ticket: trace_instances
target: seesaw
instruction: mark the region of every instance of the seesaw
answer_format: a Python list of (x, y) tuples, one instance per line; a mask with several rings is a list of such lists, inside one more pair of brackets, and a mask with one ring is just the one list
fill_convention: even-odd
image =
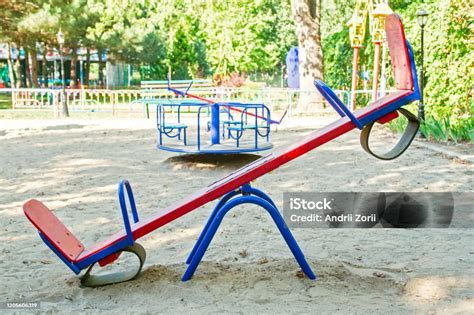
[[(85, 286), (98, 286), (130, 280), (138, 276), (145, 260), (145, 250), (136, 240), (217, 198), (221, 198), (214, 209), (187, 260), (188, 267), (182, 278), (183, 281), (189, 280), (194, 273), (226, 213), (233, 208), (242, 204), (255, 204), (265, 209), (271, 216), (304, 273), (311, 279), (316, 278), (305, 258), (303, 253), (285, 223), (275, 204), (270, 197), (263, 192), (250, 186), (250, 182), (329, 141), (334, 139), (356, 128), (361, 129), (361, 145), (368, 153), (378, 158), (387, 160), (396, 158), (406, 150), (415, 136), (419, 126), (419, 122), (416, 117), (401, 107), (419, 99), (419, 92), (413, 53), (409, 43), (405, 38), (402, 24), (398, 15), (393, 14), (387, 17), (385, 27), (396, 87), (396, 91), (352, 113), (337, 97), (332, 90), (319, 80), (315, 82), (318, 89), (342, 118), (319, 130), (313, 132), (296, 143), (267, 155), (224, 177), (178, 203), (160, 210), (152, 217), (140, 221), (130, 184), (126, 180), (120, 181), (118, 195), (125, 228), (104, 241), (87, 249), (61, 222), (44, 204), (34, 199), (25, 203), (23, 207), (26, 216), (37, 229), (41, 238), (74, 273), (79, 274), (82, 269), (88, 268), (80, 282)], [(369, 136), (374, 122), (385, 123), (398, 117), (398, 112), (408, 118), (408, 125), (397, 145), (387, 153), (378, 155), (369, 148)], [(139, 261), (138, 268), (127, 273), (99, 276), (90, 274), (94, 264), (104, 266), (118, 259), (122, 252), (130, 252), (136, 255)], [(133, 219), (133, 225), (129, 218), (126, 197), (128, 197)]]

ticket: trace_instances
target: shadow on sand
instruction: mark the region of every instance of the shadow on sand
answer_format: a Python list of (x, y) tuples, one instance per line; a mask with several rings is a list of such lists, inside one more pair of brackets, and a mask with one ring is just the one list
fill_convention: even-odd
[(179, 164), (183, 164), (189, 167), (199, 167), (199, 165), (205, 165), (209, 167), (227, 169), (234, 169), (242, 167), (260, 158), (260, 155), (252, 154), (189, 154), (185, 155), (174, 156), (169, 158), (165, 160), (165, 163)]

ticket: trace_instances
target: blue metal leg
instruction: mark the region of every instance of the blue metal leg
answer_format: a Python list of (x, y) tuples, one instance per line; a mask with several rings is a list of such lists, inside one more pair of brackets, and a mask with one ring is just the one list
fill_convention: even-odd
[(250, 195), (252, 194), (261, 198), (265, 200), (270, 203), (273, 207), (277, 208), (272, 199), (262, 191), (258, 189), (252, 187), (248, 184), (244, 184), (240, 190), (233, 191), (225, 195), (218, 203), (212, 212), (205, 226), (191, 252), (186, 260), (186, 264), (190, 263), (197, 249), (201, 243), (211, 224), (219, 210), (223, 207), (222, 206), (235, 196), (241, 193), (245, 195)]
[(188, 257), (185, 264), (189, 264), (191, 261), (203, 239), (215, 217), (224, 204), (225, 204), (233, 197), (241, 193), (240, 191), (233, 191), (229, 193), (228, 193), (221, 199), (213, 210), (203, 230), (199, 236), (197, 241)]
[(219, 226), (227, 212), (228, 212), (233, 208), (241, 204), (249, 203), (258, 205), (264, 208), (272, 217), (279, 230), (303, 271), (309, 278), (314, 280), (316, 278), (297, 243), (287, 226), (282, 216), (273, 204), (264, 199), (270, 198), (262, 192), (257, 190), (254, 190), (259, 194), (263, 194), (264, 197), (246, 195), (234, 198), (224, 203), (215, 209), (202, 234), (200, 242), (196, 245), (198, 249), (194, 249), (190, 256), (191, 260), (187, 269), (182, 278), (183, 282), (189, 280), (195, 272)]

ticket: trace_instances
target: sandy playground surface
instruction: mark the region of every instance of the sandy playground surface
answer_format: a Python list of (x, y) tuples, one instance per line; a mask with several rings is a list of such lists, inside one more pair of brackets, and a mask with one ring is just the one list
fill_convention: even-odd
[[(253, 160), (253, 156), (244, 156), (230, 160), (188, 158), (157, 150), (153, 120), (38, 120), (22, 121), (0, 120), (0, 301), (40, 301), (39, 312), (68, 313), (83, 311), (90, 313), (214, 313), (291, 313), (302, 312), (325, 313), (474, 313), (474, 253), (472, 229), (292, 229), (293, 233), (318, 277), (315, 282), (302, 278), (297, 265), (270, 218), (264, 211), (251, 206), (235, 209), (227, 216), (192, 280), (184, 283), (179, 280), (186, 267), (185, 260), (215, 203), (211, 203), (150, 234), (139, 241), (147, 250), (147, 260), (141, 277), (135, 281), (95, 289), (79, 287), (79, 280), (41, 241), (33, 227), (23, 215), (22, 204), (30, 198), (37, 198), (53, 209), (57, 215), (87, 247), (122, 228), (117, 198), (117, 185), (120, 179), (127, 178), (133, 186), (139, 212), (144, 218)], [(379, 161), (367, 155), (360, 147), (357, 130), (311, 152), (257, 180), (253, 185), (266, 191), (281, 206), (284, 191), (473, 191), (473, 165), (446, 158), (415, 143), (401, 158), (389, 162)], [(272, 135), (272, 142), (278, 147), (291, 143), (315, 128), (327, 123), (327, 119), (295, 121)], [(390, 136), (384, 135), (379, 141), (389, 141)]]

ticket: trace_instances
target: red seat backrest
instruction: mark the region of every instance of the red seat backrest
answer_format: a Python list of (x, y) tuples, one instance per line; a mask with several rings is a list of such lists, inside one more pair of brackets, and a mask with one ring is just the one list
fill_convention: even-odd
[(42, 203), (34, 199), (32, 199), (23, 205), (24, 212), (27, 217), (44, 237), (69, 261), (73, 262), (84, 250), (84, 246), (60, 220), (55, 216), (53, 212)]
[(393, 69), (393, 74), (395, 81), (396, 88), (399, 90), (413, 90), (414, 86), (408, 49), (402, 23), (400, 17), (396, 14), (390, 14), (385, 21), (385, 29), (387, 41)]

